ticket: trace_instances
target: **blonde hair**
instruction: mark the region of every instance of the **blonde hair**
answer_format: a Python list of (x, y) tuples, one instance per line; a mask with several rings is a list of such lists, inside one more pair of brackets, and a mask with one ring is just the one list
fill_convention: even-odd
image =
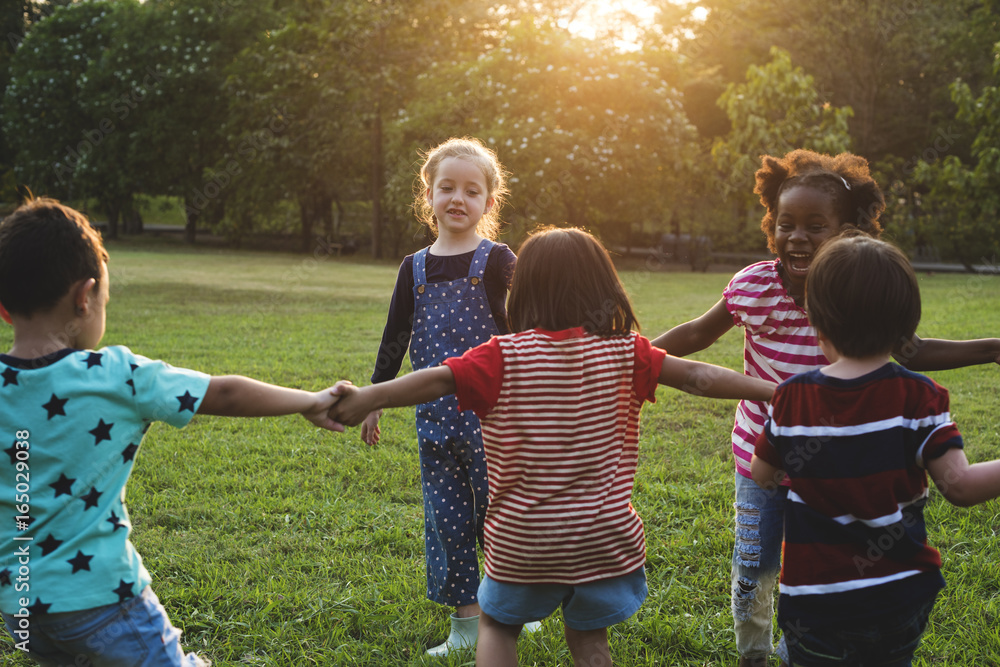
[(425, 159), (420, 171), (420, 179), (414, 183), (414, 210), (418, 220), (429, 227), (436, 237), (437, 226), (432, 207), (427, 200), (426, 192), (433, 186), (440, 163), (446, 158), (460, 158), (470, 161), (481, 169), (485, 178), (487, 189), (487, 199), (493, 198), (494, 204), (480, 219), (476, 231), (480, 236), (493, 240), (498, 239), (500, 228), (499, 214), (508, 191), (506, 181), (507, 175), (494, 152), (479, 140), (471, 137), (449, 139), (424, 154)]

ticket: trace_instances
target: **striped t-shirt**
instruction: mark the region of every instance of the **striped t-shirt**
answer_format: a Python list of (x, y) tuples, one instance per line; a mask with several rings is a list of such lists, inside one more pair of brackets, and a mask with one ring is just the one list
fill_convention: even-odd
[(939, 552), (928, 544), (923, 512), (929, 493), (925, 464), (962, 444), (962, 438), (950, 416), (948, 391), (927, 378), (890, 362), (869, 374), (850, 380), (828, 377), (818, 370), (797, 376), (775, 389), (769, 419), (755, 449), (759, 458), (785, 471), (791, 482), (786, 509), (778, 618), (814, 623), (862, 619), (904, 608), (936, 593), (943, 584)]
[[(735, 324), (745, 328), (744, 365), (746, 375), (779, 383), (796, 374), (816, 369), (829, 363), (819, 348), (814, 329), (808, 321), (806, 312), (798, 306), (784, 288), (780, 276), (780, 264), (778, 260), (769, 260), (748, 266), (736, 274), (722, 294)], [(738, 404), (732, 436), (732, 442), (737, 471), (745, 477), (750, 477), (750, 463), (756, 441), (763, 428), (767, 413), (765, 402), (743, 400)]]
[(490, 577), (502, 582), (578, 584), (625, 575), (645, 565), (644, 525), (630, 503), (638, 457), (639, 415), (644, 401), (652, 402), (665, 353), (638, 334), (603, 338), (576, 328), (557, 332), (536, 329), (496, 338), (444, 363), (453, 370), (461, 410), (474, 410), (481, 420), (490, 486), (485, 532), (485, 570)]

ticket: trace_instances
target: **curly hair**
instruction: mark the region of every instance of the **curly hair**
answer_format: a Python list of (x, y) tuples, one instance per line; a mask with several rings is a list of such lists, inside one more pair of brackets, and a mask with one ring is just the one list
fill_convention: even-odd
[(756, 184), (754, 189), (766, 211), (760, 227), (767, 237), (769, 250), (776, 252), (774, 240), (779, 199), (783, 192), (792, 186), (807, 186), (823, 191), (832, 197), (842, 225), (852, 226), (875, 238), (879, 237), (882, 230), (879, 219), (885, 208), (885, 200), (880, 188), (870, 174), (867, 159), (847, 152), (832, 156), (804, 149), (798, 149), (788, 153), (782, 158), (765, 155), (761, 156), (762, 166), (755, 173)]
[(440, 163), (445, 159), (455, 157), (470, 161), (481, 169), (485, 177), (487, 189), (487, 198), (493, 198), (495, 204), (480, 219), (476, 230), (479, 235), (494, 240), (498, 238), (500, 230), (500, 221), (499, 214), (508, 192), (507, 185), (507, 174), (494, 151), (477, 139), (470, 137), (450, 139), (430, 150), (424, 156), (425, 160), (420, 172), (420, 177), (414, 182), (414, 202), (413, 207), (418, 220), (427, 225), (436, 237), (437, 226), (432, 207), (427, 200), (427, 192), (433, 185)]

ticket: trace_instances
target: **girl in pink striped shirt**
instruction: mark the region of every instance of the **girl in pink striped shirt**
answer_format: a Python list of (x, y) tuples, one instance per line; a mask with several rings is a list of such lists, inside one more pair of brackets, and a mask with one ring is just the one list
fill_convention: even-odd
[[(850, 226), (878, 238), (881, 231), (878, 219), (885, 207), (884, 198), (864, 158), (848, 153), (832, 156), (796, 149), (782, 158), (763, 156), (754, 188), (766, 210), (761, 226), (777, 259), (754, 264), (738, 272), (723, 292), (723, 298), (702, 316), (673, 328), (652, 342), (679, 358), (708, 347), (734, 326), (745, 328), (744, 368), (748, 376), (780, 382), (796, 374), (828, 365), (803, 308), (806, 278), (813, 258), (822, 244)], [(780, 570), (783, 518), (787, 485), (771, 491), (762, 490), (750, 477), (750, 460), (767, 415), (764, 402), (743, 400), (738, 406), (731, 439), (736, 465), (736, 526), (732, 570), (732, 608), (740, 667), (765, 667), (772, 650), (773, 592)], [(892, 356), (910, 370), (937, 370), (1000, 361), (1000, 339), (968, 341), (923, 340), (914, 334), (912, 339), (900, 340)], [(777, 649), (783, 664), (788, 658), (782, 642)]]
[(517, 665), (516, 642), (523, 624), (541, 620), (562, 606), (567, 643), (577, 665), (612, 664), (606, 628), (633, 615), (646, 597), (644, 529), (630, 502), (638, 457), (639, 413), (646, 400), (652, 403), (658, 383), (707, 397), (769, 400), (775, 384), (726, 369), (670, 357), (632, 329), (639, 327), (628, 298), (608, 254), (596, 239), (582, 230), (550, 228), (534, 235), (521, 247), (511, 289), (508, 312), (512, 334), (496, 337), (436, 367), (420, 370), (396, 380), (359, 389), (341, 384), (343, 396), (331, 414), (338, 421), (355, 426), (373, 409), (406, 406), (455, 393), (462, 410), (473, 409), (480, 418), (488, 467), (490, 496), (485, 529), (485, 572), (477, 594), (481, 608), (476, 664), (480, 667)]

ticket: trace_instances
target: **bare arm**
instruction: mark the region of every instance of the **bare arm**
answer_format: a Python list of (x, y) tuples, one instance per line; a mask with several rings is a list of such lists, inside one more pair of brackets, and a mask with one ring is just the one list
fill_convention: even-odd
[(456, 387), (453, 372), (446, 366), (439, 366), (414, 372), (394, 380), (360, 388), (355, 387), (349, 383), (340, 383), (333, 389), (340, 394), (340, 399), (331, 411), (331, 417), (338, 422), (352, 427), (365, 420), (371, 412), (386, 408), (419, 405), (455, 393)]
[(911, 341), (901, 341), (892, 354), (896, 361), (911, 370), (924, 372), (928, 371), (945, 370), (980, 364), (995, 363), (1000, 364), (1000, 339), (995, 338), (958, 341), (941, 339), (922, 339), (918, 336), (914, 335)]
[(683, 357), (695, 352), (705, 349), (714, 343), (724, 334), (734, 326), (733, 320), (727, 308), (724, 300), (720, 300), (713, 307), (700, 317), (676, 326), (652, 341), (653, 345), (665, 350), (675, 357)]
[(329, 430), (344, 431), (343, 427), (336, 423), (327, 416), (328, 411), (338, 399), (332, 387), (315, 393), (266, 383), (242, 376), (213, 376), (198, 410), (199, 414), (236, 417), (266, 417), (300, 413), (315, 425)]
[(950, 449), (947, 453), (927, 463), (927, 469), (932, 479), (939, 490), (949, 502), (957, 506), (966, 507), (984, 502), (1000, 495), (1000, 459), (970, 465), (963, 450), (959, 449)]
[(714, 398), (742, 399), (760, 401), (769, 401), (776, 386), (775, 383), (748, 376), (723, 367), (696, 361), (681, 359), (668, 354), (664, 359), (659, 377), (659, 383), (699, 396)]
[(755, 483), (763, 489), (768, 490), (774, 490), (785, 478), (785, 472), (781, 469), (776, 467), (754, 454), (751, 461), (751, 474)]

